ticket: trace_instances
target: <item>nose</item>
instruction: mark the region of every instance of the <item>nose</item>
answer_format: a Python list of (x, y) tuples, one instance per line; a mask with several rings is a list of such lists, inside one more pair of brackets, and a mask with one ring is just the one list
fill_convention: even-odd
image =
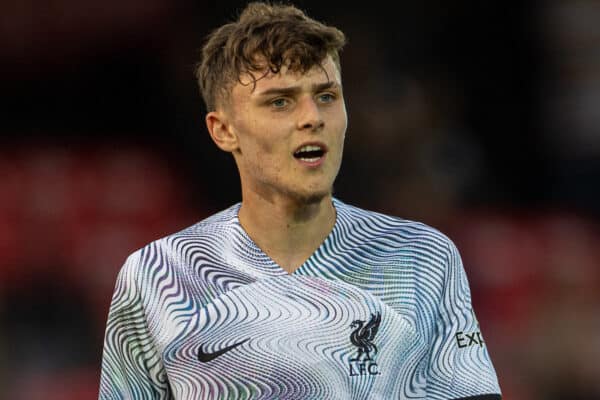
[(316, 131), (320, 129), (324, 126), (324, 122), (321, 111), (318, 105), (312, 97), (308, 98), (302, 100), (299, 109), (300, 109), (298, 123), (298, 129), (305, 130)]

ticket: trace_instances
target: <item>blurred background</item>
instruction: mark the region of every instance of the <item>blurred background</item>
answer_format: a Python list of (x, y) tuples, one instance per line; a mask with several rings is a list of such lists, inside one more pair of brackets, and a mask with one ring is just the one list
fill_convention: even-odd
[[(317, 19), (340, 27), (350, 39), (342, 57), (349, 124), (343, 167), (334, 194), (348, 203), (430, 224), (449, 235), (460, 249), (471, 285), (474, 305), (505, 396), (508, 400), (600, 399), (600, 14), (600, 2), (593, 0), (549, 0), (497, 3), (476, 1), (404, 0), (395, 5), (377, 0), (366, 3), (299, 1), (295, 3)], [(10, 0), (0, 2), (0, 388), (9, 399), (97, 399), (103, 335), (116, 275), (127, 255), (146, 243), (187, 226), (240, 200), (239, 182), (233, 161), (211, 143), (204, 125), (205, 110), (192, 73), (206, 34), (223, 22), (234, 18), (244, 3), (240, 1), (162, 0)]]

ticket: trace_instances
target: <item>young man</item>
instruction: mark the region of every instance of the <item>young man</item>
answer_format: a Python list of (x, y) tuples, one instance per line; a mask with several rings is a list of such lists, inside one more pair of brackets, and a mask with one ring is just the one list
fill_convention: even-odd
[(471, 305), (469, 288), (457, 249), (447, 237), (428, 226), (355, 208), (332, 197), (332, 185), (340, 167), (347, 121), (338, 53), (346, 40), (340, 31), (310, 19), (295, 7), (255, 3), (248, 5), (237, 21), (213, 31), (203, 50), (203, 58), (197, 74), (207, 108), (206, 122), (210, 135), (219, 148), (233, 155), (241, 178), (242, 202), (182, 231), (152, 243), (129, 256), (119, 275), (107, 323), (99, 398), (254, 399), (499, 399), (500, 389)]

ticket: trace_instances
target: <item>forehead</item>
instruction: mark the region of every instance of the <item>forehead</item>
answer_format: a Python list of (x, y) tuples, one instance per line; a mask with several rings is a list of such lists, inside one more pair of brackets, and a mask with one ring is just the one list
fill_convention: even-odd
[(233, 88), (232, 92), (233, 98), (249, 98), (269, 89), (296, 86), (302, 86), (311, 87), (316, 84), (334, 82), (341, 86), (341, 74), (331, 57), (327, 57), (320, 65), (316, 65), (304, 73), (297, 71), (290, 71), (286, 66), (282, 66), (281, 70), (277, 73), (263, 71), (255, 73), (256, 81), (249, 75), (245, 75), (240, 78), (241, 82), (237, 82)]

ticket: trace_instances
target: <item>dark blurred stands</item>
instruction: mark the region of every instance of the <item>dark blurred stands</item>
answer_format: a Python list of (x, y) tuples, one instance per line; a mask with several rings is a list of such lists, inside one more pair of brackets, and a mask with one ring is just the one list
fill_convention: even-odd
[[(181, 177), (164, 158), (151, 149), (130, 145), (115, 146), (90, 143), (66, 149), (58, 146), (16, 147), (2, 151), (0, 158), (0, 228), (0, 292), (3, 298), (1, 319), (4, 358), (0, 366), (7, 381), (4, 389), (13, 399), (92, 398), (97, 385), (99, 363), (108, 308), (117, 272), (129, 253), (155, 239), (183, 228), (204, 216), (197, 211), (202, 205), (192, 204)], [(73, 394), (72, 390), (81, 391), (80, 395)]]

